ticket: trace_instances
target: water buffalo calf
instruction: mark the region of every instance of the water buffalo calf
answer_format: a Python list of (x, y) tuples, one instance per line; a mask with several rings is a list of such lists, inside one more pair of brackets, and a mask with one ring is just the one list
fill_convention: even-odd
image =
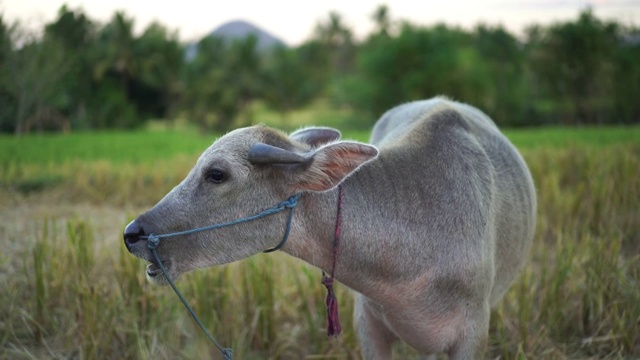
[[(332, 266), (332, 247), (339, 184), (344, 194), (339, 258), (335, 271), (336, 278), (356, 292), (355, 324), (364, 359), (390, 359), (392, 343), (400, 338), (426, 356), (446, 352), (452, 360), (482, 358), (487, 343), (490, 308), (498, 302), (523, 266), (534, 233), (536, 208), (535, 190), (528, 168), (515, 148), (484, 113), (470, 106), (441, 98), (401, 104), (385, 113), (374, 127), (370, 144), (339, 140), (340, 132), (327, 128), (307, 128), (288, 135), (265, 126), (253, 126), (232, 131), (214, 142), (201, 156), (187, 177), (151, 209), (129, 224), (125, 230), (125, 244), (131, 253), (148, 261), (147, 276), (154, 283), (167, 282), (152, 259), (143, 235), (169, 233), (224, 222), (254, 214), (298, 193), (302, 194), (293, 216), (289, 240), (281, 250), (329, 272)], [(156, 249), (172, 278), (193, 269), (227, 263), (254, 255), (278, 244), (282, 238), (288, 212), (214, 231), (167, 239)]]

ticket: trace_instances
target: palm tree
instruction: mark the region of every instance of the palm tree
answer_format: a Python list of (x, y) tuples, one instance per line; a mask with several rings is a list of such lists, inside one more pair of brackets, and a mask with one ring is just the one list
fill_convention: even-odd
[(123, 12), (119, 11), (114, 14), (112, 19), (103, 29), (99, 39), (102, 54), (101, 59), (97, 63), (94, 72), (96, 79), (101, 80), (108, 73), (112, 73), (119, 77), (122, 92), (128, 99), (130, 79), (137, 73), (137, 60), (134, 54), (135, 40), (133, 36), (133, 27), (134, 23), (133, 19), (127, 18)]
[(169, 32), (163, 25), (154, 22), (147, 27), (135, 43), (135, 53), (137, 73), (135, 80), (143, 85), (142, 89), (146, 89), (141, 98), (137, 98), (132, 94), (141, 111), (155, 117), (165, 117), (179, 97), (179, 74), (183, 64), (184, 50), (178, 41), (177, 34)]
[(389, 34), (389, 29), (391, 25), (388, 6), (383, 4), (384, 5), (379, 5), (377, 9), (373, 13), (372, 17), (377, 27), (377, 31), (379, 35), (388, 36)]
[(332, 58), (332, 67), (336, 73), (345, 73), (350, 69), (354, 59), (355, 51), (352, 32), (343, 22), (341, 15), (334, 11), (329, 12), (329, 20), (325, 23), (316, 24), (315, 35), (324, 46), (326, 46)]

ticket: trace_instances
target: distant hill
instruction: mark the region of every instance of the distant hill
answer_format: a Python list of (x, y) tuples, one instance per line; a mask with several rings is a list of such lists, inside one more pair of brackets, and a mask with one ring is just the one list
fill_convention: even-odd
[[(287, 46), (282, 40), (255, 25), (243, 20), (236, 20), (222, 24), (207, 35), (207, 36), (213, 36), (222, 38), (226, 40), (237, 40), (245, 38), (251, 35), (255, 35), (257, 39), (257, 48), (259, 52), (265, 51), (277, 46)], [(194, 58), (197, 53), (197, 43), (188, 45), (186, 52), (186, 58), (189, 60)]]
[(255, 25), (243, 20), (237, 20), (235, 21), (228, 22), (220, 26), (210, 33), (210, 36), (216, 36), (228, 39), (241, 39), (249, 36), (253, 34), (257, 37), (258, 45), (258, 49), (262, 50), (264, 49), (271, 48), (278, 45), (283, 46), (287, 45), (280, 39)]

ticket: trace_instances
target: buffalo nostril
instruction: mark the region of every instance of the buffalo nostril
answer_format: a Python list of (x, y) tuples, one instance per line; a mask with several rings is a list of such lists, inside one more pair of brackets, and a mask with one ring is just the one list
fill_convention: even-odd
[(124, 231), (123, 236), (125, 244), (128, 250), (135, 243), (140, 240), (141, 236), (145, 235), (145, 233), (139, 222), (137, 220), (133, 220), (132, 222), (127, 225)]

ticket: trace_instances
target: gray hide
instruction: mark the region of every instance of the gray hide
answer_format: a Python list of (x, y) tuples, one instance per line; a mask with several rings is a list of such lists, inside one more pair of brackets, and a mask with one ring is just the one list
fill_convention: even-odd
[[(154, 207), (130, 224), (125, 231), (125, 243), (132, 254), (147, 260), (152, 260), (144, 240), (136, 239), (137, 235), (166, 233), (231, 220), (256, 213), (281, 201), (298, 192), (304, 192), (295, 211), (290, 238), (283, 251), (329, 272), (331, 264), (331, 245), (336, 214), (337, 186), (341, 182), (344, 190), (342, 235), (335, 277), (356, 292), (355, 326), (365, 359), (390, 359), (392, 342), (401, 339), (425, 355), (447, 353), (452, 360), (482, 358), (487, 343), (490, 309), (503, 295), (523, 265), (534, 233), (536, 204), (533, 182), (523, 159), (487, 116), (475, 108), (441, 98), (403, 104), (385, 113), (373, 129), (371, 145), (338, 140), (339, 132), (329, 129), (304, 129), (289, 136), (263, 126), (240, 129), (223, 136), (204, 152), (187, 178)], [(282, 214), (213, 232), (163, 240), (157, 251), (173, 277), (193, 269), (226, 263), (251, 256), (276, 245), (282, 237), (287, 214)], [(146, 272), (150, 280), (157, 283), (166, 282), (153, 263)]]

